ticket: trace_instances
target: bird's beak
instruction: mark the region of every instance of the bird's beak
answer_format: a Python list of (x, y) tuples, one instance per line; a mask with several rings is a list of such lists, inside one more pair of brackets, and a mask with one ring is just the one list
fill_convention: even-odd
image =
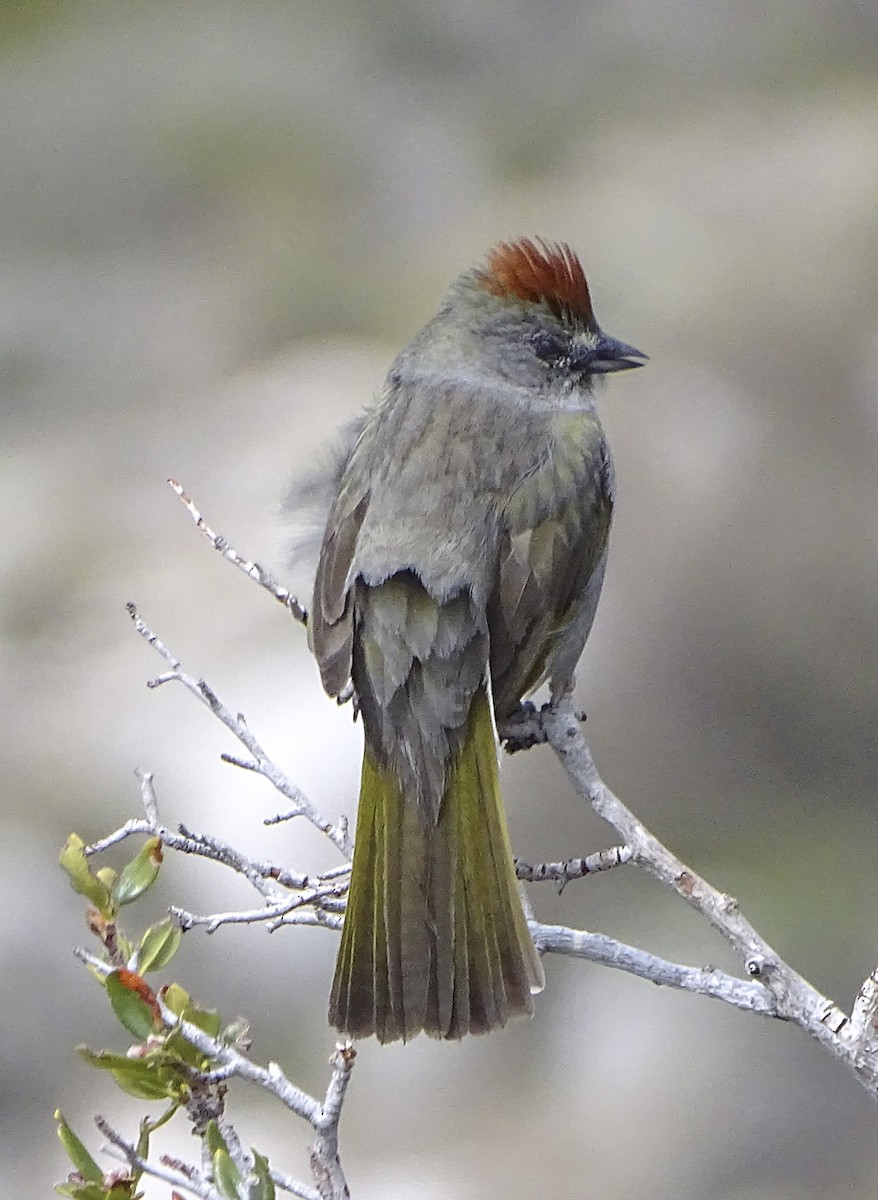
[(631, 346), (602, 334), (590, 354), (589, 370), (594, 373), (610, 373), (643, 366), (648, 359), (646, 354)]

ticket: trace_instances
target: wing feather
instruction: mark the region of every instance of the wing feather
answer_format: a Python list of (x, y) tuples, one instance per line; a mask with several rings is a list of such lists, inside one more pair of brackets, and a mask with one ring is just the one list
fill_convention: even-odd
[(506, 509), (507, 525), (500, 538), (496, 583), (489, 605), (489, 625), (491, 636), (491, 670), (498, 717), (512, 711), (521, 699), (551, 674), (566, 634), (580, 643), (562, 656), (576, 662), (594, 617), (612, 513), (612, 470), (600, 428), (595, 423), (585, 444), (575, 444), (575, 459), (568, 445), (546, 460), (538, 477), (532, 476), (523, 482), (522, 491)]
[(353, 506), (342, 492), (330, 516), (319, 559), (312, 606), (309, 616), (309, 641), (319, 667), (324, 688), (330, 696), (338, 696), (351, 676), (353, 638), (353, 616), (351, 571), (358, 535), (368, 507), (369, 495), (364, 493)]

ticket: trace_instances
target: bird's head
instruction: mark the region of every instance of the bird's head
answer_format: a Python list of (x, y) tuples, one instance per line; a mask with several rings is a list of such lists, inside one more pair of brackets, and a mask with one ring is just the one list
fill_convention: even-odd
[(647, 355), (603, 332), (594, 316), (588, 284), (579, 258), (567, 244), (525, 238), (500, 243), (489, 251), (483, 264), (463, 274), (451, 289), (440, 314), (468, 327), (497, 365), (505, 365), (504, 375), (524, 374), (535, 383), (549, 376), (573, 379), (587, 387), (592, 377), (642, 366)]

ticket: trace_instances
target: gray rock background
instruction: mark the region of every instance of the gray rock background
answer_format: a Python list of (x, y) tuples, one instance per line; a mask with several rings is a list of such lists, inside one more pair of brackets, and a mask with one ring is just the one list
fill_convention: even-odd
[[(174, 474), (237, 548), (284, 572), (288, 536), (280, 505), (290, 476), (376, 389), (395, 349), (431, 312), (448, 280), (499, 238), (526, 232), (567, 239), (583, 253), (601, 322), (652, 355), (649, 369), (614, 383), (601, 406), (619, 465), (619, 505), (607, 591), (580, 674), (592, 742), (606, 778), (671, 847), (739, 900), (759, 929), (805, 974), (846, 1006), (877, 958), (878, 738), (878, 16), (872, 4), (843, 0), (831, 6), (779, 0), (770, 9), (639, 0), (533, 5), (498, 0), (119, 3), (36, 1), (3, 5), (0, 35), (0, 486), (2, 505), (0, 644), (4, 798), (0, 1189), (7, 1196), (43, 1195), (68, 1169), (51, 1127), (57, 1104), (83, 1133), (98, 1110), (132, 1129), (141, 1111), (75, 1058), (75, 1043), (122, 1045), (70, 947), (87, 936), (55, 855), (71, 827), (90, 840), (137, 812), (136, 764), (155, 770), (163, 814), (303, 868), (332, 861), (309, 830), (260, 824), (281, 806), (267, 786), (218, 763), (230, 740), (182, 689), (144, 690), (160, 663), (135, 636), (122, 607), (130, 598), (195, 673), (202, 673), (327, 812), (353, 811), (359, 734), (321, 693), (299, 629), (200, 541), (163, 480)], [(343, 1122), (344, 1158), (356, 1200), (562, 1195), (687, 1200), (822, 1200), (871, 1194), (878, 1157), (874, 1110), (851, 1077), (797, 1032), (586, 965), (553, 961), (535, 1021), (470, 1045), (363, 1046)], [(323, 931), (237, 932), (187, 936), (173, 972), (205, 1001), (252, 1019), (259, 1058), (279, 1057), (302, 1086), (321, 1091), (332, 1041), (322, 1016), (335, 945)], [(732, 964), (719, 941), (647, 880), (622, 871), (554, 892), (533, 890), (541, 916), (601, 930), (692, 963)], [(506, 763), (504, 776), (515, 846), (528, 859), (588, 853), (610, 840), (597, 821), (577, 807), (550, 755), (539, 751)], [(246, 891), (203, 865), (170, 860), (154, 902), (213, 910), (250, 902)], [(293, 1173), (306, 1174), (305, 1138), (258, 1096), (240, 1092), (242, 1133)], [(182, 1126), (165, 1145), (190, 1157), (196, 1148)]]

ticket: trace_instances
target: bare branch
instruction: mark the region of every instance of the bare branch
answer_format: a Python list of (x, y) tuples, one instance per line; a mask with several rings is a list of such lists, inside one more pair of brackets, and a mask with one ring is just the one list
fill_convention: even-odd
[(276, 1186), (302, 1200), (322, 1200), (317, 1190), (296, 1180), (284, 1173), (271, 1169), (269, 1173)]
[[(159, 1163), (154, 1163), (138, 1155), (134, 1144), (125, 1139), (103, 1117), (97, 1116), (94, 1121), (111, 1145), (105, 1149), (109, 1155), (128, 1164), (130, 1168), (178, 1188), (182, 1188), (205, 1200), (223, 1200), (222, 1196), (215, 1188), (205, 1172), (189, 1164), (164, 1156)], [(321, 1200), (320, 1194), (313, 1188), (296, 1180), (282, 1172), (270, 1170), (271, 1178), (278, 1187), (301, 1200)], [(240, 1144), (236, 1132), (224, 1121), (222, 1131), (227, 1144), (234, 1143)], [(253, 1166), (248, 1161), (245, 1172)]]
[(181, 1019), (167, 1007), (159, 996), (157, 1001), (163, 1022), (168, 1029), (178, 1029), (187, 1041), (222, 1067), (231, 1069), (234, 1075), (255, 1084), (276, 1097), (293, 1113), (307, 1121), (316, 1129), (322, 1110), (320, 1103), (292, 1083), (276, 1063), (269, 1063), (267, 1069), (260, 1066), (231, 1046), (211, 1037), (191, 1022)]
[[(229, 924), (244, 924), (267, 923), (270, 931), (285, 923), (282, 918), (299, 909), (310, 906), (318, 909), (322, 907), (323, 901), (331, 897), (341, 897), (347, 892), (348, 884), (347, 880), (341, 882), (329, 883), (301, 891), (282, 901), (275, 901), (264, 908), (204, 915), (197, 915), (173, 906), (170, 911), (176, 922), (185, 930), (200, 925), (207, 926), (207, 933), (212, 933), (222, 926)], [(298, 924), (322, 924), (315, 913), (310, 913), (311, 920), (294, 922)]]
[(178, 482), (173, 479), (168, 479), (168, 484), (184, 505), (194, 521), (197, 528), (203, 533), (214, 549), (251, 579), (265, 589), (289, 611), (295, 620), (303, 624), (307, 624), (307, 611), (287, 588), (277, 582), (264, 567), (239, 555), (224, 537), (214, 532), (208, 525), (193, 502)]
[[(204, 679), (197, 679), (189, 673), (167, 647), (143, 621), (133, 603), (129, 603), (126, 607), (137, 631), (169, 665), (171, 670), (149, 682), (147, 686), (156, 687), (168, 682), (180, 682), (208, 708), (238, 739), (251, 755), (254, 765), (248, 764), (247, 769), (255, 770), (266, 778), (293, 806), (294, 814), (303, 816), (330, 839), (342, 853), (349, 857), (351, 850), (350, 841), (345, 827), (328, 822), (303, 794), (271, 760), (248, 729), (242, 714), (234, 715), (223, 703)], [(243, 765), (239, 759), (235, 765)]]
[(165, 1164), (157, 1164), (139, 1156), (134, 1145), (121, 1136), (103, 1117), (97, 1116), (94, 1122), (110, 1143), (107, 1153), (113, 1157), (128, 1164), (131, 1168), (178, 1188), (182, 1187), (204, 1200), (223, 1200), (221, 1195), (201, 1172), (194, 1168), (178, 1171)]
[(112, 973), (113, 967), (108, 963), (104, 961), (82, 947), (75, 947), (73, 951), (74, 956), (91, 968), (97, 973), (102, 976), (106, 976)]
[(850, 1027), (851, 1038), (858, 1049), (864, 1053), (870, 1050), (874, 1053), (876, 1040), (876, 1016), (878, 1016), (878, 967), (876, 967), (866, 979), (862, 985), (852, 1008)]
[(176, 831), (160, 822), (153, 773), (139, 769), (135, 772), (141, 784), (141, 796), (146, 815), (144, 819), (131, 819), (117, 830), (85, 848), (86, 855), (92, 856), (134, 835), (157, 836), (165, 847), (212, 860), (225, 866), (244, 876), (260, 893), (272, 900), (282, 897), (281, 888), (301, 888), (309, 886), (309, 876), (292, 872), (271, 863), (254, 862), (229, 845), (216, 838), (193, 833), (181, 825)]
[[(256, 773), (260, 773), (260, 767), (258, 763), (252, 760), (246, 760), (240, 757), (225, 752), (220, 755), (221, 761), (239, 768), (243, 770)], [(290, 817), (300, 815), (299, 809), (291, 811)]]
[[(344, 902), (339, 900), (340, 908), (338, 913), (334, 913), (325, 909), (317, 909), (312, 912), (304, 911), (285, 916), (277, 921), (276, 927), (291, 925), (301, 925), (318, 926), (337, 931), (341, 930), (343, 923)], [(273, 931), (272, 925), (268, 925), (269, 931)]]
[(818, 991), (784, 961), (741, 914), (735, 899), (716, 890), (664, 847), (603, 782), (582, 732), (580, 719), (568, 695), (553, 708), (545, 708), (541, 715), (547, 738), (562, 763), (577, 794), (589, 801), (597, 814), (611, 824), (633, 851), (634, 860), (684, 899), (723, 934), (741, 958), (748, 974), (768, 990), (775, 1003), (777, 1017), (796, 1024), (852, 1068), (873, 1099), (878, 1103), (878, 1061), (874, 1052), (866, 1054), (851, 1032), (849, 1019), (841, 1009)]
[(558, 882), (560, 891), (570, 881), (591, 874), (608, 870), (632, 862), (633, 852), (630, 846), (622, 845), (608, 848), (583, 858), (575, 858), (561, 862), (536, 864), (532, 865), (516, 858), (515, 863), (517, 879), (528, 882), (539, 882), (550, 880)]
[(775, 1017), (779, 1015), (774, 998), (761, 984), (739, 979), (712, 968), (694, 968), (671, 962), (601, 934), (536, 923), (531, 928), (535, 943), (540, 951), (581, 958), (632, 974), (656, 984), (696, 993), (721, 1000), (743, 1010)]
[[(317, 1135), (311, 1151), (311, 1163), (317, 1184), (317, 1194), (321, 1200), (345, 1200), (349, 1193), (338, 1155), (338, 1124), (356, 1053), (349, 1042), (339, 1042), (331, 1059), (333, 1072), (322, 1104), (292, 1083), (277, 1063), (270, 1062), (267, 1067), (262, 1067), (226, 1043), (212, 1037), (192, 1023), (179, 1017), (168, 1008), (159, 995), (157, 1002), (162, 1021), (168, 1030), (178, 1029), (184, 1038), (219, 1066), (224, 1078), (237, 1077), (255, 1084), (281, 1101), (290, 1111), (310, 1124)], [(300, 1186), (292, 1193), (310, 1198), (314, 1193)], [(215, 1200), (212, 1195), (205, 1200)]]
[(183, 931), (202, 924), (210, 934), (223, 925), (265, 923), (270, 932), (284, 925), (314, 925), (334, 929), (340, 928), (350, 868), (346, 863), (312, 877), (283, 868), (269, 862), (255, 862), (221, 840), (208, 835), (195, 833), (181, 825), (176, 832), (161, 823), (152, 772), (137, 770), (146, 819), (130, 820), (118, 830), (85, 849), (86, 855), (93, 855), (133, 835), (157, 836), (165, 847), (206, 858), (227, 867), (246, 878), (267, 902), (257, 909), (199, 915), (177, 906), (170, 906), (170, 914)]
[(331, 1060), (333, 1071), (319, 1118), (315, 1125), (318, 1135), (311, 1152), (311, 1165), (316, 1181), (321, 1200), (344, 1200), (348, 1193), (338, 1154), (338, 1128), (342, 1107), (356, 1056), (356, 1051), (349, 1040), (337, 1043)]

